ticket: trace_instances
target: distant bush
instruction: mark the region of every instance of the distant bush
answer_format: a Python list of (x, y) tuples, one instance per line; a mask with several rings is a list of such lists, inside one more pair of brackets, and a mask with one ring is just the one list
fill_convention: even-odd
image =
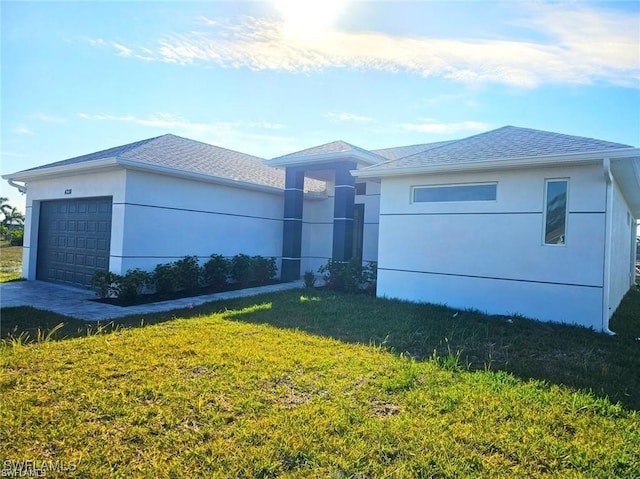
[(371, 261), (366, 263), (363, 267), (363, 272), (362, 281), (366, 290), (370, 293), (374, 295), (376, 294), (377, 285), (377, 281), (378, 263), (374, 261)]
[(276, 276), (277, 272), (276, 260), (273, 257), (267, 258), (260, 256), (253, 256), (251, 259), (253, 275), (253, 279), (259, 284), (266, 284)]
[(243, 254), (237, 254), (231, 260), (231, 277), (240, 284), (244, 286), (248, 285), (251, 281), (253, 277), (253, 262), (250, 256)]
[(108, 297), (117, 296), (119, 290), (118, 283), (118, 275), (109, 271), (98, 270), (94, 272), (90, 282), (91, 289), (95, 291), (97, 296), (103, 299)]
[(95, 271), (91, 281), (91, 287), (100, 298), (117, 298), (125, 303), (135, 302), (137, 298), (144, 294), (154, 292), (162, 296), (170, 295), (182, 291), (195, 292), (205, 285), (215, 291), (220, 291), (224, 289), (230, 277), (242, 287), (247, 287), (252, 282), (266, 284), (276, 276), (277, 272), (276, 260), (272, 258), (239, 254), (229, 260), (221, 255), (213, 254), (201, 268), (197, 256), (187, 256), (174, 262), (155, 265), (153, 272), (147, 272), (137, 268), (129, 270), (125, 275), (119, 275), (106, 271)]
[(315, 285), (316, 281), (315, 274), (311, 271), (306, 271), (303, 276), (304, 283), (306, 288), (313, 288)]
[(128, 270), (124, 276), (117, 276), (116, 280), (117, 286), (117, 297), (122, 300), (130, 302), (142, 295), (146, 287), (149, 286), (152, 281), (152, 277), (150, 273), (143, 271), (138, 268)]
[(15, 229), (10, 232), (10, 245), (13, 246), (23, 246), (24, 232), (23, 228), (17, 228), (19, 229)]
[(167, 264), (158, 264), (155, 268), (152, 275), (153, 284), (155, 285), (156, 292), (162, 294), (169, 294), (178, 290), (178, 279), (177, 270), (174, 263), (169, 263)]
[(197, 256), (187, 256), (173, 263), (173, 267), (175, 268), (175, 273), (177, 277), (177, 290), (191, 290), (196, 289), (201, 286), (202, 269), (200, 268)]
[(368, 291), (375, 291), (375, 287), (377, 280), (377, 263), (373, 262), (367, 262), (364, 267), (361, 261), (355, 257), (348, 261), (341, 261), (329, 260), (326, 264), (321, 266), (318, 271), (321, 274), (327, 289), (342, 291), (350, 293), (355, 293), (364, 289)]
[(218, 254), (212, 254), (203, 267), (203, 280), (206, 285), (211, 287), (214, 289), (219, 290), (223, 289), (226, 284), (230, 269), (229, 262), (226, 258)]

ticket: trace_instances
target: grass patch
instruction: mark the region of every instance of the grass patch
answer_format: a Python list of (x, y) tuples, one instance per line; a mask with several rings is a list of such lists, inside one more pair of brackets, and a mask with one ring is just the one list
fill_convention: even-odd
[(3, 323), (9, 314), (15, 324), (33, 315), (30, 332), (66, 323), (55, 337), (74, 336), (62, 341), (19, 342), (5, 340), (0, 351), (0, 438), (4, 460), (67, 460), (78, 467), (63, 477), (363, 477), (638, 477), (640, 473), (640, 420), (638, 398), (638, 343), (626, 336), (609, 337), (578, 328), (459, 312), (442, 307), (320, 292), (288, 291), (145, 317), (131, 316), (87, 335), (86, 326), (63, 317), (35, 318), (36, 310), (21, 308), (3, 309)]
[(7, 241), (0, 241), (0, 282), (4, 282), (13, 281), (21, 279), (22, 252), (23, 250), (22, 246), (10, 246)]
[(640, 338), (640, 283), (631, 288), (619, 306), (610, 322), (610, 328), (619, 335), (631, 338)]

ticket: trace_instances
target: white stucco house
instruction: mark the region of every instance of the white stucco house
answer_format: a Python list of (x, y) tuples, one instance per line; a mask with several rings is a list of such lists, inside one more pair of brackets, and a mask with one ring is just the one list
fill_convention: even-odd
[(86, 285), (96, 268), (122, 273), (134, 267), (146, 269), (192, 254), (204, 259), (213, 253), (229, 256), (239, 253), (277, 257), (282, 279), (298, 279), (303, 271), (315, 270), (329, 259), (346, 260), (354, 256), (366, 261), (378, 261), (378, 295), (482, 310), (494, 314), (519, 314), (545, 321), (573, 323), (608, 332), (608, 321), (635, 279), (636, 220), (640, 217), (640, 150), (635, 147), (599, 140), (509, 126), (459, 140), (371, 150), (338, 141), (267, 160), (170, 134), (2, 176), (27, 192), (23, 275), (28, 279)]

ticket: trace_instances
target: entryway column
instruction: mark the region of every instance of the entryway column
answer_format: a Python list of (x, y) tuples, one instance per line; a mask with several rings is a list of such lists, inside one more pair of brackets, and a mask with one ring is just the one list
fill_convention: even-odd
[(339, 167), (335, 169), (335, 188), (333, 234), (333, 250), (332, 254), (333, 260), (340, 261), (347, 261), (351, 259), (353, 254), (353, 227), (355, 196), (355, 178), (351, 175), (350, 170), (355, 170), (358, 165), (354, 162), (342, 162)]
[(301, 254), (303, 201), (304, 195), (304, 169), (290, 167), (286, 169), (284, 203), (283, 241), (281, 275), (282, 281), (292, 281), (300, 278)]

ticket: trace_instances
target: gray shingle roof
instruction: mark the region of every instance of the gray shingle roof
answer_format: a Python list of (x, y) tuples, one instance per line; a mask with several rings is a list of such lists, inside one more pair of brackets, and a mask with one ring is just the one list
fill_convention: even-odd
[[(328, 143), (285, 155), (271, 159), (274, 161), (290, 158), (301, 158), (334, 153), (342, 153), (357, 152), (365, 154), (369, 156), (376, 155), (375, 151), (367, 150), (340, 140), (332, 142)], [(381, 162), (385, 160), (385, 157), (378, 155)]]
[(395, 160), (441, 146), (452, 142), (452, 140), (447, 141), (443, 141), (431, 143), (388, 148), (373, 150), (373, 152), (390, 160)]
[(585, 152), (625, 148), (634, 148), (627, 145), (589, 138), (511, 126), (506, 126), (501, 128), (444, 144), (415, 154), (369, 167), (370, 170), (378, 170), (402, 168), (415, 168), (425, 166), (441, 165), (499, 160)]
[[(261, 158), (170, 134), (161, 136), (65, 160), (34, 168), (26, 171), (40, 170), (55, 167), (95, 161), (110, 158), (133, 161), (143, 165), (158, 166), (207, 175), (214, 177), (279, 188), (284, 188), (285, 171), (264, 165)], [(325, 183), (307, 178), (305, 185), (307, 190), (317, 192), (325, 190)]]

